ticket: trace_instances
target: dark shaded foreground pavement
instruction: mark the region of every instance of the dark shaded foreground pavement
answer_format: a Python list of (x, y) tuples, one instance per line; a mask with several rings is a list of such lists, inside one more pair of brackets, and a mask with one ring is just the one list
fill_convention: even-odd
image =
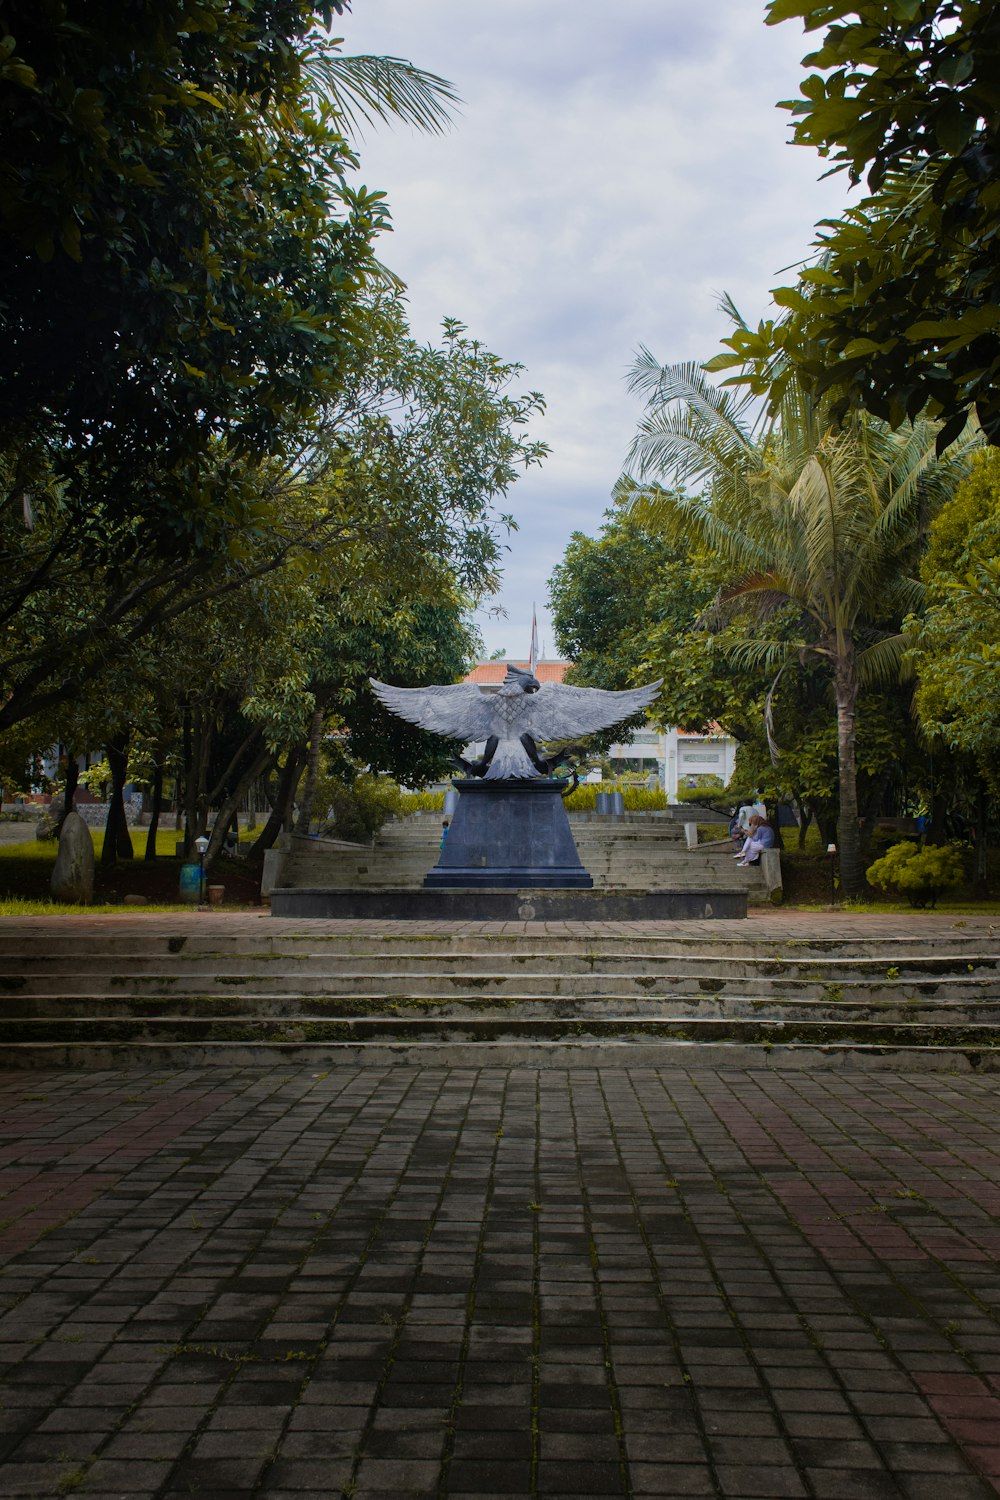
[(614, 1496), (816, 1497), (820, 1500), (977, 1500), (1000, 1493), (999, 1083), (995, 1078), (632, 1069), (562, 1071), (358, 1068), (298, 1074), (217, 1068), (171, 1072), (2, 1074), (2, 1220), (3, 1496), (206, 1497)]

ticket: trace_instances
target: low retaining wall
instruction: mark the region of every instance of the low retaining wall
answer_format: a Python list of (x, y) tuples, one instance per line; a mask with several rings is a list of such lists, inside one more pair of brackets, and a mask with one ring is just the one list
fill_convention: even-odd
[(271, 893), (271, 915), (275, 917), (444, 921), (531, 921), (645, 921), (746, 918), (747, 894), (745, 889), (626, 890), (584, 889), (410, 889), (346, 890), (323, 888), (275, 888)]

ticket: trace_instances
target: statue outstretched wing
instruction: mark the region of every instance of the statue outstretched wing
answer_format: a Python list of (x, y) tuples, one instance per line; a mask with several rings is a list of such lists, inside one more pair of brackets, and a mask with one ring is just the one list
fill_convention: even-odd
[(622, 691), (611, 691), (576, 687), (554, 682), (544, 683), (538, 692), (528, 698), (528, 730), (536, 740), (555, 740), (589, 735), (622, 722), (648, 706), (656, 698), (662, 680), (641, 688)]
[(465, 683), (414, 688), (400, 688), (369, 678), (372, 689), (385, 707), (402, 719), (447, 738), (465, 742), (484, 740), (494, 731), (490, 700), (475, 684)]

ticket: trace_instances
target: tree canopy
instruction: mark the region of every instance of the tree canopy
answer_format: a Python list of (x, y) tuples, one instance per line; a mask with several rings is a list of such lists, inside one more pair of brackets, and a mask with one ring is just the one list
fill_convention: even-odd
[(713, 362), (713, 369), (740, 365), (755, 392), (780, 399), (782, 361), (834, 399), (835, 415), (861, 406), (895, 426), (923, 412), (942, 421), (939, 452), (960, 433), (972, 408), (991, 444), (1000, 442), (1000, 9), (990, 0), (855, 0), (850, 5), (809, 0), (770, 0), (768, 24), (799, 18), (809, 30), (826, 29), (821, 45), (806, 57), (800, 98), (784, 102), (795, 115), (794, 142), (815, 148), (856, 184), (865, 176), (869, 193), (842, 215), (819, 225), (816, 261), (801, 273), (797, 284), (775, 288), (774, 300), (795, 316), (736, 329), (728, 342), (734, 356)]
[(705, 486), (701, 495), (628, 484), (621, 490), (641, 524), (696, 539), (717, 556), (727, 575), (716, 606), (721, 617), (740, 633), (727, 646), (738, 666), (773, 673), (803, 661), (822, 664), (830, 674), (836, 712), (841, 870), (845, 893), (857, 896), (863, 883), (857, 776), (857, 716), (862, 685), (897, 679), (903, 658), (902, 617), (920, 602), (916, 549), (924, 519), (948, 497), (964, 460), (958, 450), (934, 462), (936, 427), (927, 421), (894, 433), (873, 419), (859, 417), (839, 428), (793, 383), (787, 382), (778, 419), (763, 437), (754, 431), (752, 396), (716, 390), (695, 366), (661, 366), (644, 350), (633, 365), (631, 387), (648, 400), (631, 452), (639, 478), (662, 476)]
[(920, 678), (918, 701), (927, 732), (954, 749), (970, 753), (997, 793), (1000, 789), (1000, 695), (997, 690), (1000, 661), (1000, 455), (992, 450), (977, 456), (971, 473), (934, 521), (922, 570), (928, 598), (924, 616), (911, 622), (914, 661)]
[[(341, 1), (142, 0), (95, 0), (83, 10), (66, 0), (7, 0), (0, 12), (0, 293), (0, 445), (12, 456), (14, 493), (30, 508), (40, 450), (80, 512), (99, 499), (106, 513), (137, 518), (157, 545), (213, 545), (212, 524), (229, 521), (253, 500), (240, 490), (240, 467), (219, 461), (219, 439), (233, 459), (279, 453), (323, 402), (334, 398), (356, 331), (352, 316), (360, 284), (378, 275), (371, 240), (387, 220), (383, 195), (350, 185), (346, 173), (358, 163), (344, 133), (353, 80), (327, 28)], [(432, 124), (452, 92), (444, 82), (386, 58), (383, 69), (354, 70), (353, 99), (386, 109)], [(402, 69), (410, 89), (390, 90)]]

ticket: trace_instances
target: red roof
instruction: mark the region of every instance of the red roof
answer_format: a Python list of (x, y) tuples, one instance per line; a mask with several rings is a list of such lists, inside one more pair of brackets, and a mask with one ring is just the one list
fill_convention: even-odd
[[(508, 663), (504, 661), (486, 661), (478, 663), (463, 681), (479, 684), (502, 684)], [(563, 681), (572, 663), (565, 661), (550, 661), (542, 660), (536, 663), (534, 674), (540, 683), (552, 681), (557, 682)], [(527, 670), (527, 661), (517, 661), (512, 664)]]

